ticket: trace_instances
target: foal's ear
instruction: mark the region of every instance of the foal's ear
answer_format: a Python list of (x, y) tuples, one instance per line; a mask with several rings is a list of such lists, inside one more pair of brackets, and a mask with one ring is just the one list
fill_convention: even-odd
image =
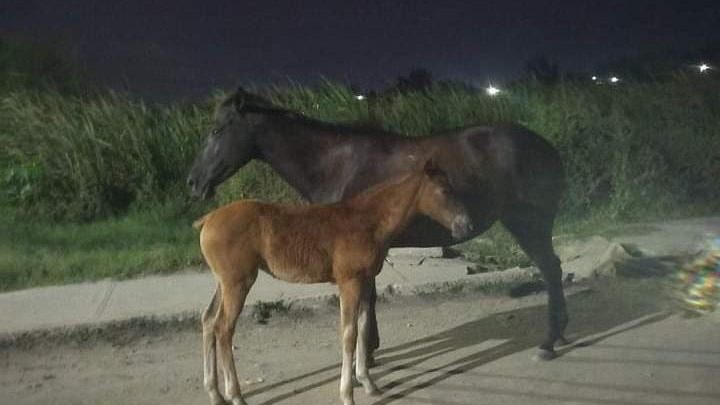
[(425, 163), (424, 170), (425, 174), (429, 177), (433, 178), (434, 177), (440, 176), (444, 177), (446, 176), (444, 172), (439, 168), (434, 160), (435, 159), (430, 159)]

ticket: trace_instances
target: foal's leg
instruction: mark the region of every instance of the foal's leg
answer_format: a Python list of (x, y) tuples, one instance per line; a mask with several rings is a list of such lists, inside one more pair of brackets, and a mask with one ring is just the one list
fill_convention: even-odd
[(357, 380), (362, 384), (367, 394), (372, 395), (379, 395), (380, 391), (369, 376), (367, 360), (369, 356), (368, 337), (370, 332), (369, 323), (369, 313), (368, 309), (370, 304), (371, 288), (371, 282), (362, 283), (362, 290), (360, 295), (358, 321), (358, 334), (355, 359), (356, 367), (355, 372)]
[(223, 284), (222, 289), (222, 302), (215, 323), (215, 331), (217, 338), (221, 363), (223, 371), (226, 397), (230, 400), (232, 405), (246, 405), (246, 403), (242, 398), (232, 350), (232, 339), (235, 329), (237, 319), (243, 307), (247, 295), (254, 281), (254, 277), (250, 280), (235, 281), (231, 284)]
[(527, 255), (532, 259), (539, 268), (544, 277), (548, 293), (548, 335), (540, 346), (539, 359), (549, 360), (555, 357), (554, 345), (557, 341), (563, 344), (567, 342), (563, 335), (569, 319), (568, 317), (562, 283), (562, 274), (561, 263), (554, 251), (552, 243), (552, 231), (554, 216), (528, 207), (526, 209), (513, 212), (511, 216), (502, 219), (503, 224), (513, 235)]
[(201, 318), (203, 334), (203, 352), (204, 386), (210, 397), (212, 405), (224, 404), (224, 401), (219, 392), (217, 383), (216, 346), (216, 342), (214, 330), (214, 322), (219, 307), (218, 303), (221, 293), (219, 284), (209, 304), (204, 311)]
[(357, 324), (360, 296), (362, 288), (362, 281), (353, 279), (338, 283), (340, 295), (340, 315), (342, 351), (342, 364), (340, 382), (340, 399), (344, 405), (354, 405), (352, 379), (352, 363), (357, 337)]

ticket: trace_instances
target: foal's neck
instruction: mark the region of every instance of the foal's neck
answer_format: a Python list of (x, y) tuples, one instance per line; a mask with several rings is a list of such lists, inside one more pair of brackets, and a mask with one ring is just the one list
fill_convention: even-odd
[(401, 233), (417, 213), (420, 194), (424, 183), (424, 175), (412, 174), (406, 176), (397, 182), (383, 183), (372, 188), (347, 200), (346, 204), (367, 217), (368, 222), (376, 224), (375, 235), (378, 239), (388, 242)]

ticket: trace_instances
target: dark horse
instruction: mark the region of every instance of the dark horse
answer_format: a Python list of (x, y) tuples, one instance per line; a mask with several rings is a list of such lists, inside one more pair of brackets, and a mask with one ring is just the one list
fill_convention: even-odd
[[(486, 231), (497, 219), (504, 225), (542, 272), (548, 289), (549, 325), (547, 337), (540, 345), (540, 359), (554, 358), (554, 344), (566, 342), (563, 335), (568, 319), (562, 284), (562, 270), (552, 244), (553, 225), (564, 184), (564, 173), (558, 152), (543, 138), (525, 128), (513, 126), (464, 128), (424, 137), (408, 137), (375, 129), (356, 128), (321, 122), (277, 106), (257, 95), (239, 89), (217, 108), (214, 127), (192, 168), (188, 180), (194, 195), (207, 198), (213, 195), (215, 188), (253, 158), (265, 161), (305, 198), (314, 203), (327, 203), (341, 200), (402, 173), (416, 171), (430, 158), (448, 175), (451, 185), (470, 214), (474, 231), (467, 239)], [(447, 229), (426, 217), (419, 217), (393, 242), (393, 246), (446, 246), (458, 243)], [(375, 348), (379, 345), (373, 299), (369, 313), (371, 333), (370, 344)]]

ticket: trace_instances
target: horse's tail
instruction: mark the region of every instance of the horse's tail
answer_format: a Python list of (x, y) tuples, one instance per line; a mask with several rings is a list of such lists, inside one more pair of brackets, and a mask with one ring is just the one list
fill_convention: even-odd
[(206, 221), (207, 217), (208, 219), (209, 214), (200, 218), (193, 222), (192, 227), (200, 231)]

